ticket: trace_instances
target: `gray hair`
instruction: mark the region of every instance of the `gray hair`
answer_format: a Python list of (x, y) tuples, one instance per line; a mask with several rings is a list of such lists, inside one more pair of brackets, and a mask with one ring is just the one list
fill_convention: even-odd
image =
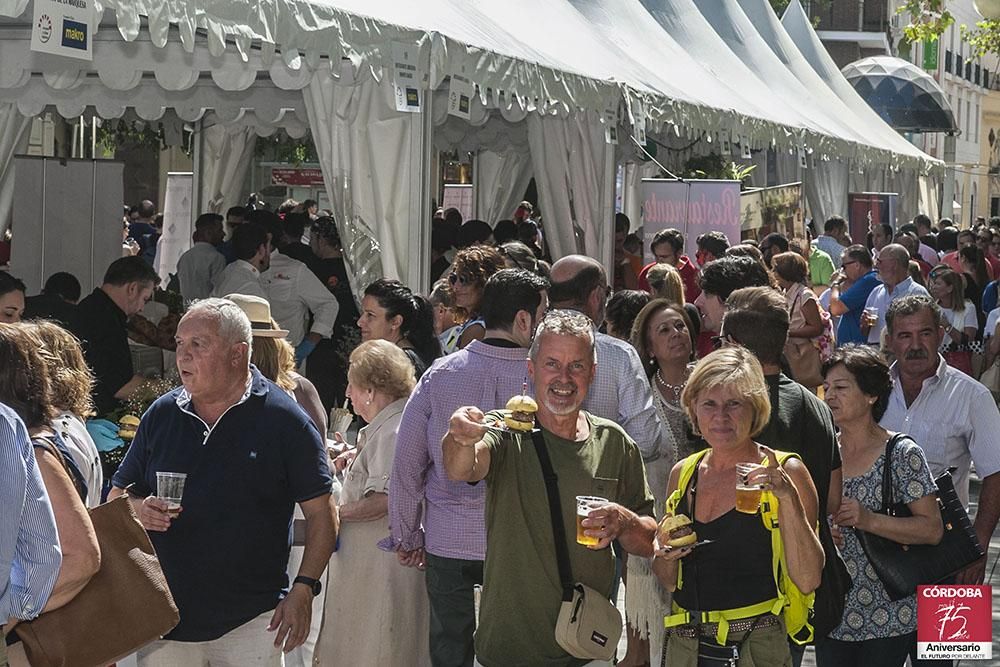
[(578, 311), (566, 309), (556, 309), (548, 312), (542, 319), (536, 329), (529, 351), (529, 359), (533, 361), (537, 360), (540, 344), (540, 340), (543, 334), (550, 334), (575, 337), (587, 340), (592, 350), (594, 364), (597, 360), (595, 327), (589, 317)]
[(228, 299), (218, 298), (208, 298), (193, 301), (185, 316), (203, 313), (214, 320), (218, 327), (218, 335), (224, 340), (232, 344), (244, 342), (248, 345), (248, 358), (252, 351), (252, 329), (249, 319), (243, 310), (236, 304)]
[(885, 316), (887, 330), (890, 336), (893, 332), (893, 324), (896, 318), (914, 315), (925, 309), (930, 311), (937, 326), (942, 326), (944, 322), (944, 315), (939, 305), (930, 297), (922, 295), (908, 295), (892, 301)]
[(911, 259), (909, 251), (902, 245), (898, 243), (894, 243), (885, 246), (880, 252), (880, 256), (886, 257), (895, 261), (902, 267), (905, 269), (908, 265), (909, 260)]

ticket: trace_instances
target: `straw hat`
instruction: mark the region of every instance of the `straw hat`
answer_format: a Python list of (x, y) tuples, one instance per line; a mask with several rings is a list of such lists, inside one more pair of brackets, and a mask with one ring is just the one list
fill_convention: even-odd
[(237, 305), (247, 316), (251, 323), (252, 335), (255, 337), (286, 338), (290, 331), (273, 328), (269, 302), (264, 299), (256, 296), (239, 294), (231, 294), (224, 297)]

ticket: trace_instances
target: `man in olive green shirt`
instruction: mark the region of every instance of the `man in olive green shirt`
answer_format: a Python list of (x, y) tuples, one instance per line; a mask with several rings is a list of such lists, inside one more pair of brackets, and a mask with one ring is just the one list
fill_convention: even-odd
[[(580, 410), (596, 368), (595, 342), (592, 323), (577, 311), (551, 311), (538, 327), (529, 355), (529, 369), (538, 397), (537, 423), (542, 432), (556, 474), (573, 579), (610, 595), (614, 571), (614, 558), (608, 546), (616, 538), (628, 552), (650, 557), (656, 526), (640, 452), (635, 444), (618, 425)], [(442, 444), (447, 475), (456, 481), (487, 482), (486, 516), (487, 544), (483, 593), (475, 645), (478, 662), (485, 667), (551, 666), (574, 667), (588, 662), (569, 655), (555, 642), (554, 632), (562, 596), (546, 489), (539, 461), (530, 434), (505, 433), (485, 428), (485, 415), (475, 407), (464, 407), (455, 412)], [(586, 534), (599, 541), (592, 547), (581, 546), (575, 541), (576, 496), (599, 496), (612, 502), (592, 512), (583, 523)]]

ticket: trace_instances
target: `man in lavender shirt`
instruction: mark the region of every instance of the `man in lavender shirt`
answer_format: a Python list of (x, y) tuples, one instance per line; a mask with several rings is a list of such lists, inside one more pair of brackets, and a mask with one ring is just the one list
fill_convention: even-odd
[(485, 485), (450, 481), (444, 467), (441, 442), (453, 413), (463, 405), (473, 405), (484, 411), (502, 408), (510, 397), (522, 393), (527, 377), (527, 353), (533, 331), (547, 308), (547, 281), (534, 273), (519, 269), (505, 269), (493, 275), (485, 284), (480, 313), (486, 325), (485, 338), (435, 362), (422, 377), (406, 405), (399, 426), (394, 464), (390, 479), (389, 502), (391, 537), (379, 544), (382, 548), (396, 551), (402, 565), (425, 568), (430, 607), (430, 653), (434, 667), (471, 667), (474, 657), (473, 634), (475, 625), (473, 587), (482, 582), (486, 543), (485, 528)]

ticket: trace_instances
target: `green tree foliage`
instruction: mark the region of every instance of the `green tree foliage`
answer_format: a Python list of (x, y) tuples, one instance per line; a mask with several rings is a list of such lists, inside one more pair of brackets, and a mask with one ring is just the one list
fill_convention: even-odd
[[(947, 8), (949, 0), (907, 0), (897, 8), (897, 13), (909, 13), (910, 23), (903, 28), (906, 39), (913, 42), (935, 41), (955, 20)], [(1000, 21), (985, 19), (977, 22), (973, 28), (965, 25), (960, 26), (962, 39), (972, 47), (972, 54), (980, 57), (990, 53), (1000, 55)]]
[(947, 9), (947, 0), (907, 0), (896, 9), (897, 14), (910, 14), (910, 23), (902, 28), (907, 40), (911, 42), (936, 41), (944, 31), (954, 23), (954, 17)]

